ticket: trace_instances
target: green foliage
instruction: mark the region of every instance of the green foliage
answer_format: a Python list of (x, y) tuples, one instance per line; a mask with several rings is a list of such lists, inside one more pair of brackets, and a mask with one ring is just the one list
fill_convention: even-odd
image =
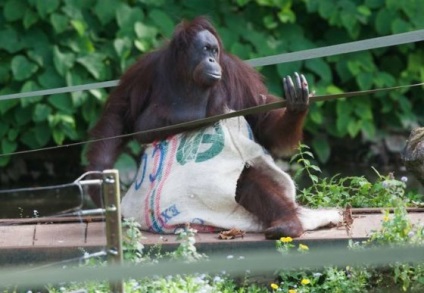
[(187, 224), (187, 227), (177, 232), (178, 235), (177, 240), (180, 240), (181, 242), (177, 249), (172, 253), (171, 252), (171, 257), (175, 259), (181, 259), (187, 262), (191, 262), (207, 258), (206, 255), (197, 252), (195, 245), (196, 241), (195, 238), (197, 231), (191, 228)]
[(371, 182), (363, 176), (340, 177), (338, 174), (330, 178), (320, 178), (317, 174), (321, 173), (320, 168), (313, 163), (314, 157), (310, 151), (308, 146), (301, 144), (299, 147), (299, 152), (292, 158), (291, 163), (296, 163), (298, 168), (295, 174), (297, 178), (304, 174), (312, 184), (308, 187), (302, 188), (298, 194), (298, 200), (304, 204), (313, 207), (326, 207), (335, 206), (344, 207), (348, 205), (355, 207), (389, 207), (398, 205), (393, 199), (401, 199), (408, 204), (414, 204), (413, 200), (414, 194), (405, 195), (405, 191), (407, 178), (403, 177), (399, 180), (395, 179), (392, 173), (385, 176), (381, 175), (373, 168), (378, 178), (373, 182)]
[[(415, 292), (421, 292), (424, 288), (424, 265), (420, 264), (416, 265), (412, 265), (407, 263), (393, 263), (384, 268), (360, 267), (354, 267), (348, 266), (343, 268), (337, 267), (326, 267), (319, 271), (313, 271), (307, 268), (297, 271), (291, 271), (283, 270), (278, 273), (278, 281), (270, 285), (274, 292), (366, 292), (370, 291), (375, 292), (398, 292), (402, 291)], [(397, 195), (392, 197), (393, 214), (390, 214), (388, 209), (384, 211), (382, 224), (382, 229), (378, 231), (373, 231), (369, 239), (363, 242), (350, 243), (349, 247), (352, 249), (365, 249), (371, 246), (380, 245), (424, 245), (424, 227), (421, 225), (414, 225), (408, 220), (405, 202)], [(295, 252), (296, 247), (304, 253), (308, 252), (305, 245), (300, 244), (295, 245), (290, 237), (284, 237), (276, 241), (276, 247), (279, 252), (284, 255)]]
[[(198, 15), (209, 15), (221, 35), (227, 50), (245, 59), (301, 50), (424, 28), (424, 6), (418, 1), (407, 1), (401, 5), (394, 1), (365, 0), (345, 1), (242, 0), (208, 1), (195, 0), (185, 1), (157, 1), (91, 0), (84, 1), (34, 0), (6, 0), (0, 2), (0, 94), (14, 93), (74, 85), (116, 79), (141, 54), (157, 47), (172, 34), (173, 26), (183, 18), (191, 18)], [(264, 67), (259, 70), (265, 75), (270, 91), (281, 95), (280, 76), (298, 71), (305, 73), (313, 89), (319, 94), (365, 89), (424, 81), (423, 50), (417, 43), (396, 47)], [(38, 97), (0, 102), (0, 141), (9, 140), (0, 145), (0, 153), (8, 153), (15, 150), (40, 147), (87, 139), (87, 131), (93, 124), (107, 96), (105, 89), (64, 94), (60, 98)], [(393, 92), (362, 98), (323, 103), (312, 106), (306, 128), (312, 138), (311, 144), (320, 161), (325, 162), (330, 158), (332, 145), (329, 140), (344, 137), (361, 138), (363, 142), (375, 142), (391, 131), (404, 131), (423, 121), (422, 90)], [(9, 163), (10, 157), (0, 157), (0, 167)]]
[(124, 219), (122, 225), (123, 229), (123, 242), (124, 260), (134, 263), (139, 263), (144, 260), (143, 255), (143, 251), (144, 247), (141, 242), (142, 238), (142, 234), (140, 230), (140, 224), (136, 222), (132, 219)]

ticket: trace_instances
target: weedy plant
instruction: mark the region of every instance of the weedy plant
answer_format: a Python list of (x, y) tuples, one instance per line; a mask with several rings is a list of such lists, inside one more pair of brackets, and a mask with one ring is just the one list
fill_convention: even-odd
[[(413, 265), (406, 263), (394, 263), (382, 268), (373, 268), (365, 266), (355, 267), (348, 266), (344, 267), (327, 267), (319, 271), (313, 271), (307, 268), (300, 270), (279, 272), (276, 281), (270, 284), (271, 291), (280, 292), (302, 293), (307, 292), (389, 292), (424, 292), (424, 264)], [(381, 230), (373, 232), (368, 240), (363, 242), (349, 243), (349, 249), (365, 249), (370, 246), (383, 245), (424, 245), (424, 228), (422, 224), (415, 225), (410, 222), (407, 215), (405, 202), (398, 198), (393, 198), (393, 213), (388, 209), (384, 210)], [(283, 237), (276, 242), (276, 249), (284, 255), (290, 253), (296, 252), (308, 253), (309, 248), (302, 244), (295, 245), (291, 237)]]
[[(350, 249), (365, 249), (370, 246), (383, 245), (424, 245), (424, 226), (420, 224), (416, 225), (412, 224), (407, 215), (407, 206), (413, 203), (410, 197), (405, 195), (406, 179), (396, 180), (392, 173), (384, 177), (374, 169), (377, 175), (376, 183), (372, 183), (363, 177), (349, 177), (341, 178), (337, 175), (331, 178), (320, 179), (317, 174), (321, 173), (320, 168), (311, 162), (314, 158), (307, 145), (300, 145), (298, 154), (291, 161), (301, 165), (295, 176), (306, 175), (313, 184), (300, 190), (300, 200), (307, 205), (316, 207), (337, 205), (342, 206), (350, 204), (354, 207), (392, 207), (392, 209), (385, 209), (383, 213), (382, 228), (372, 233), (367, 241), (348, 244)], [(424, 264), (412, 265), (405, 263), (388, 264), (386, 268), (354, 267), (348, 266), (344, 268), (329, 267), (317, 272), (312, 271), (306, 268), (299, 271), (283, 271), (279, 273), (276, 282), (270, 284), (271, 290), (278, 292), (300, 293), (305, 292), (380, 292), (395, 291), (424, 292)], [(276, 244), (277, 251), (283, 254), (293, 253), (297, 249), (290, 237), (282, 237)], [(300, 243), (297, 250), (304, 246)], [(304, 248), (303, 252), (308, 252)]]
[(377, 176), (376, 182), (372, 183), (363, 176), (356, 176), (342, 177), (338, 174), (330, 178), (320, 178), (321, 169), (317, 166), (313, 164), (314, 156), (309, 150), (308, 146), (301, 144), (298, 149), (298, 153), (291, 158), (291, 163), (299, 166), (294, 177), (298, 178), (302, 175), (306, 176), (312, 184), (308, 187), (302, 188), (298, 193), (298, 200), (305, 205), (313, 207), (319, 207), (338, 206), (343, 207), (349, 204), (353, 207), (393, 207), (393, 199), (397, 198), (402, 200), (408, 204), (414, 204), (413, 199), (415, 195), (406, 196), (405, 191), (407, 178), (403, 177), (399, 180), (395, 179), (392, 172), (386, 176), (381, 175), (375, 168), (372, 168)]

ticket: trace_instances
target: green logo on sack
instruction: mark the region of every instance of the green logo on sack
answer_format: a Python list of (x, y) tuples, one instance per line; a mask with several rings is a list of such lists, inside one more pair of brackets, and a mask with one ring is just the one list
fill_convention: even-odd
[(192, 161), (198, 163), (206, 161), (216, 156), (223, 150), (225, 141), (223, 131), (219, 122), (210, 127), (206, 128), (195, 133), (189, 135), (183, 136), (179, 144), (176, 156), (177, 161), (182, 165)]

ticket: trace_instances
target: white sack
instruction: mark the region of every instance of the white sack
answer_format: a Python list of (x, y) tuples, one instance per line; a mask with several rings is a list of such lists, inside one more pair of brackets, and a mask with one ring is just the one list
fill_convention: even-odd
[(173, 233), (177, 228), (182, 227), (187, 223), (201, 232), (235, 228), (250, 232), (261, 232), (263, 228), (256, 218), (235, 201), (235, 194), (237, 181), (246, 164), (261, 168), (266, 172), (280, 181), (285, 181), (286, 192), (295, 199), (295, 186), (290, 176), (278, 168), (269, 154), (258, 144), (253, 139), (253, 135), (248, 123), (242, 116), (217, 122), (212, 126), (172, 136), (165, 140), (155, 142), (147, 146), (144, 153), (134, 182), (122, 200), (122, 210), (124, 217), (133, 218), (141, 224), (142, 229), (162, 233)]

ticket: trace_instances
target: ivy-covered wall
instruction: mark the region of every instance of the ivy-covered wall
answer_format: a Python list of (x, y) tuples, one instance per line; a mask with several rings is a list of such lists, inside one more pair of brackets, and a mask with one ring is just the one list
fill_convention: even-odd
[[(141, 54), (160, 46), (172, 33), (174, 26), (183, 18), (192, 18), (198, 15), (208, 15), (214, 23), (223, 39), (226, 50), (245, 59), (296, 51), (415, 30), (424, 28), (424, 6), (421, 0), (223, 0), (219, 1), (201, 0), (4, 0), (0, 2), (0, 95), (118, 79), (122, 72)], [(422, 87), (411, 90), (395, 91), (362, 98), (312, 104), (306, 127), (306, 138), (322, 162), (329, 161), (333, 145), (340, 141), (357, 141), (361, 145), (377, 144), (393, 133), (408, 133), (409, 129), (424, 122), (424, 100)], [(281, 95), (280, 78), (297, 70), (305, 74), (313, 90), (319, 94), (376, 88), (415, 83), (424, 80), (424, 43), (415, 43), (401, 46), (258, 68), (264, 74), (271, 92)], [(107, 96), (107, 90), (102, 89), (69, 94), (0, 101), (0, 154), (86, 140), (88, 130), (95, 121)], [(8, 166), (14, 157), (0, 157), (0, 167)]]

